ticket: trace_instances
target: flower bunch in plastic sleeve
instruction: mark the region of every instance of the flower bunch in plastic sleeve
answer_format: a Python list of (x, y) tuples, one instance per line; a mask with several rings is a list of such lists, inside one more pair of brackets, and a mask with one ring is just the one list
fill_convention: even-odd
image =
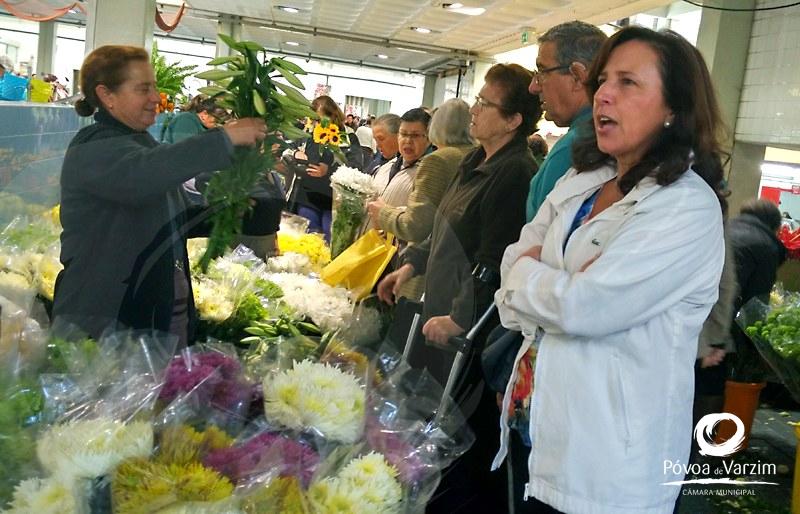
[[(10, 503), (12, 512), (88, 512), (91, 504), (104, 503), (103, 484), (119, 465), (130, 459), (149, 457), (153, 449), (154, 431), (150, 419), (166, 361), (164, 349), (170, 342), (147, 336), (126, 333), (109, 335), (98, 341), (98, 350), (93, 359), (69, 361), (74, 365), (72, 379), (67, 381), (51, 380), (42, 375), (42, 394), (44, 401), (41, 417), (42, 421), (54, 419), (48, 426), (42, 426), (36, 438), (36, 455), (42, 471), (42, 475), (29, 477), (18, 484)], [(64, 384), (71, 384), (77, 391), (71, 394), (64, 394)], [(60, 387), (58, 393), (48, 389), (56, 384)], [(101, 356), (104, 366), (97, 365)]]
[(331, 184), (333, 192), (333, 216), (331, 230), (331, 258), (335, 258), (354, 242), (367, 219), (366, 203), (377, 195), (378, 191), (373, 182), (372, 177), (353, 168), (341, 166), (331, 175)]
[(248, 411), (252, 395), (253, 385), (245, 378), (241, 364), (233, 349), (222, 345), (215, 346), (197, 346), (184, 349), (171, 360), (167, 368), (163, 387), (158, 398), (164, 403), (171, 403), (181, 394), (194, 391), (195, 398), (208, 409), (215, 409), (241, 417)]
[(736, 318), (737, 323), (754, 344), (761, 356), (775, 372), (796, 400), (800, 402), (800, 293), (784, 293), (780, 301), (768, 304), (758, 297), (752, 299), (743, 306)]

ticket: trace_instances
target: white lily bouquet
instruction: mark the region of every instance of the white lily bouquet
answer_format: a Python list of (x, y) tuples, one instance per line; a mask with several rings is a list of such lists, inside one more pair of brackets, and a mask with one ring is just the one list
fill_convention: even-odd
[(333, 193), (333, 216), (331, 232), (331, 258), (335, 258), (354, 242), (367, 218), (366, 204), (379, 193), (370, 176), (356, 169), (342, 166), (331, 176), (331, 182)]

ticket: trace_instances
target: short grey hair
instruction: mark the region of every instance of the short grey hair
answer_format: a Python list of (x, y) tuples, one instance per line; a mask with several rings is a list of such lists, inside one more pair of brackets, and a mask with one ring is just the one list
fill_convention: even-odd
[(578, 20), (555, 25), (537, 39), (540, 44), (547, 42), (555, 43), (556, 49), (556, 58), (559, 66), (568, 66), (575, 62), (581, 63), (588, 69), (602, 45), (608, 37), (598, 27)]
[(372, 122), (372, 126), (373, 128), (379, 125), (385, 126), (389, 133), (394, 134), (398, 134), (401, 121), (401, 119), (399, 115), (389, 113), (380, 116)]
[(468, 145), (475, 144), (469, 132), (470, 119), (469, 106), (465, 101), (458, 98), (453, 98), (445, 102), (435, 110), (429, 128), (429, 139), (435, 146), (447, 146)]

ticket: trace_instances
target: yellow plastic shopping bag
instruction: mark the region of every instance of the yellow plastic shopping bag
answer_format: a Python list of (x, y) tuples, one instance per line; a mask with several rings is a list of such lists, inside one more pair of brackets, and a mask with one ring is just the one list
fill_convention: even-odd
[(40, 79), (35, 78), (30, 80), (30, 85), (31, 89), (30, 98), (31, 102), (44, 103), (49, 102), (53, 91), (53, 85)]
[(342, 286), (347, 288), (352, 292), (354, 299), (359, 300), (368, 296), (397, 250), (393, 243), (394, 237), (390, 234), (385, 238), (379, 234), (377, 230), (371, 229), (353, 243), (323, 269), (321, 275), (322, 280), (332, 286)]

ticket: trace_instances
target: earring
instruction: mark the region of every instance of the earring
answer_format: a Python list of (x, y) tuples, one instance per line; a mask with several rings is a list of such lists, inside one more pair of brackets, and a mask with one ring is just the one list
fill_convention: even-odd
[(664, 128), (670, 128), (672, 124), (671, 121), (667, 120), (665, 120), (663, 124)]

